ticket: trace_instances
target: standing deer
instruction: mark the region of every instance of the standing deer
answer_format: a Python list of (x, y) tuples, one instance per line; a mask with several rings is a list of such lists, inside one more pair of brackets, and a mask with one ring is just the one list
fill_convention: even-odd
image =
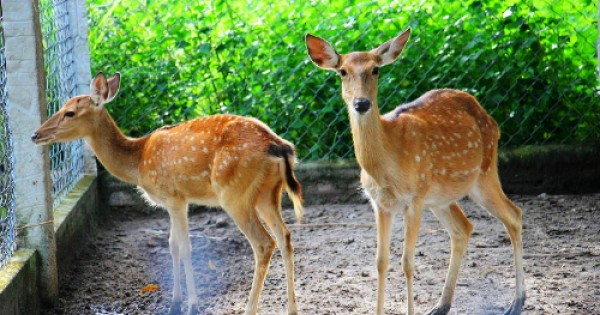
[(392, 63), (400, 54), (410, 35), (409, 29), (371, 51), (340, 54), (326, 41), (308, 33), (305, 38), (309, 56), (318, 67), (336, 71), (342, 80), (342, 96), (348, 109), (356, 157), (361, 167), (361, 183), (373, 206), (377, 224), (377, 255), (376, 260), (378, 272), (377, 314), (384, 314), (384, 289), (389, 260), (392, 220), (395, 213), (400, 212), (404, 214), (404, 243), (401, 263), (406, 278), (408, 314), (414, 314), (413, 280), (415, 248), (420, 226), (422, 207), (430, 208), (451, 236), (451, 258), (446, 280), (439, 303), (427, 314), (447, 314), (451, 306), (459, 270), (473, 227), (456, 201), (467, 195), (503, 222), (509, 234), (513, 248), (516, 273), (516, 297), (506, 314), (519, 315), (525, 300), (524, 277), (522, 258), (522, 211), (505, 196), (500, 183), (497, 168), (497, 152), (500, 133), (498, 126), (472, 95), (456, 90), (432, 90), (411, 103), (403, 105), (380, 117), (377, 98), (379, 67)]
[(105, 104), (113, 100), (120, 88), (120, 73), (108, 79), (100, 71), (91, 82), (91, 95), (77, 96), (69, 100), (33, 134), (32, 140), (39, 145), (84, 139), (107, 170), (121, 180), (139, 186), (148, 201), (167, 209), (170, 219), (169, 248), (172, 256), (174, 280), (173, 297), (169, 314), (180, 314), (182, 295), (180, 284), (180, 262), (184, 264), (188, 297), (188, 314), (197, 314), (197, 298), (193, 273), (187, 211), (189, 203), (211, 206), (221, 206), (231, 217), (250, 242), (254, 253), (255, 269), (252, 285), (245, 314), (256, 314), (261, 291), (275, 245), (274, 241), (259, 219), (259, 214), (274, 234), (285, 264), (287, 280), (288, 300), (288, 314), (298, 314), (295, 300), (293, 251), (290, 233), (281, 216), (281, 195), (284, 185), (293, 203), (297, 220), (301, 219), (303, 213), (301, 187), (293, 172), (295, 156), (294, 146), (271, 131), (266, 125), (255, 119), (231, 115), (216, 115), (193, 120), (174, 126), (163, 127), (141, 138), (134, 139), (124, 136), (105, 108)]

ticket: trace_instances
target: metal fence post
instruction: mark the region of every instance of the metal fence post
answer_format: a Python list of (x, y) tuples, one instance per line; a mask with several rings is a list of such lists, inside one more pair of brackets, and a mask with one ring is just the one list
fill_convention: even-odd
[[(78, 94), (89, 94), (89, 86), (91, 79), (91, 73), (90, 56), (88, 36), (89, 32), (88, 23), (87, 7), (85, 1), (73, 0), (67, 0), (67, 8), (69, 13), (69, 17), (74, 45), (73, 55), (75, 70), (75, 80)], [(96, 175), (97, 173), (95, 156), (88, 146), (84, 146), (84, 171), (86, 175)]]
[(46, 117), (46, 99), (42, 39), (40, 28), (38, 0), (3, 0), (4, 23), (7, 72), (8, 110), (13, 128), (14, 141), (15, 179), (15, 200), (17, 212), (17, 223), (26, 227), (19, 232), (23, 247), (37, 249), (41, 258), (39, 277), (40, 298), (44, 304), (52, 305), (56, 302), (58, 294), (58, 284), (56, 254), (56, 245), (54, 234), (50, 169), (47, 147), (35, 146), (30, 140), (30, 136)]

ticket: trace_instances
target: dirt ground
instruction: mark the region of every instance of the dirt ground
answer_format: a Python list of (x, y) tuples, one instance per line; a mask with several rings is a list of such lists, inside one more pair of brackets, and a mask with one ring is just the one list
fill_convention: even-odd
[[(120, 209), (110, 212), (110, 222), (102, 225), (99, 233), (78, 258), (72, 270), (62, 280), (58, 307), (44, 314), (166, 314), (169, 306), (172, 287), (171, 261), (168, 249), (168, 215), (164, 212), (145, 214)], [(571, 196), (510, 196), (524, 211), (524, 242), (527, 297), (524, 314), (600, 314), (600, 194)], [(297, 301), (302, 314), (374, 314), (377, 272), (375, 265), (376, 232), (372, 209), (366, 204), (308, 206), (302, 225), (290, 224), (295, 250)], [(242, 314), (251, 284), (253, 268), (253, 257), (248, 242), (222, 210), (209, 210), (191, 213), (190, 219), (196, 284), (199, 292), (200, 314)], [(502, 314), (514, 295), (514, 275), (510, 242), (500, 222), (470, 202), (465, 200), (462, 205), (475, 228), (461, 271), (453, 305), (450, 314)], [(449, 259), (449, 237), (428, 209), (424, 214), (417, 250), (415, 284), (417, 314), (425, 313), (435, 305), (441, 293)], [(406, 314), (405, 282), (400, 262), (402, 247), (402, 218), (397, 216), (394, 226), (391, 267), (386, 290), (386, 314)], [(258, 314), (286, 314), (285, 274), (281, 256), (276, 249), (266, 281)], [(159, 290), (141, 295), (140, 290), (148, 284), (158, 284)], [(287, 209), (283, 211), (287, 222), (293, 222), (293, 210)]]

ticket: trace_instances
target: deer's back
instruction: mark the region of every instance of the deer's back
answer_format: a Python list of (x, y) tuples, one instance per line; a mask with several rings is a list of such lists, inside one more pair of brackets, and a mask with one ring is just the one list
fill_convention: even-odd
[(411, 120), (415, 121), (414, 125), (418, 126), (416, 132), (423, 135), (423, 143), (435, 158), (437, 154), (440, 161), (447, 161), (454, 160), (452, 164), (446, 165), (455, 169), (461, 169), (454, 164), (469, 164), (480, 159), (479, 165), (482, 172), (487, 172), (495, 158), (498, 140), (500, 135), (498, 125), (473, 96), (462, 91), (447, 89), (429, 91), (415, 101), (399, 106), (383, 117), (390, 122), (406, 120)]
[(142, 188), (157, 200), (176, 196), (195, 203), (211, 205), (217, 205), (219, 196), (222, 191), (234, 189), (244, 191), (255, 185), (257, 178), (256, 174), (264, 174), (278, 171), (276, 154), (283, 150), (293, 154), (293, 146), (273, 133), (266, 125), (255, 119), (232, 115), (215, 115), (189, 121), (175, 126), (164, 127), (151, 134), (145, 148), (141, 165)]

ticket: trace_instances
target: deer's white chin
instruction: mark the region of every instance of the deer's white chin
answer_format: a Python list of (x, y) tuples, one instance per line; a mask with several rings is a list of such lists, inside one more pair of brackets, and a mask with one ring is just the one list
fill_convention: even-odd
[(40, 146), (52, 144), (53, 143), (55, 138), (53, 137), (46, 137), (48, 138), (43, 138), (34, 140), (34, 142), (35, 144)]

